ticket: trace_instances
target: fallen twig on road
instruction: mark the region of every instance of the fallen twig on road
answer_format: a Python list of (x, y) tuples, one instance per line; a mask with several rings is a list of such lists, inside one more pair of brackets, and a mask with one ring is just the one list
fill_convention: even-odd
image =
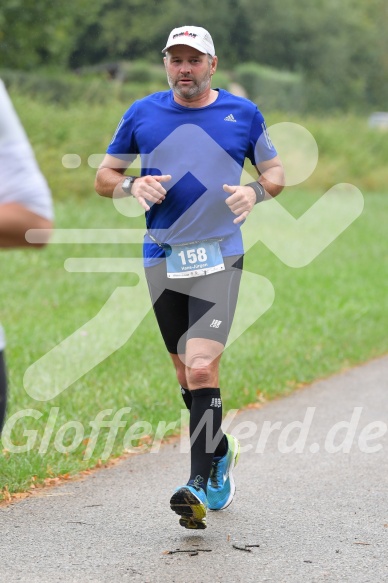
[(212, 549), (204, 549), (198, 548), (196, 549), (179, 549), (166, 551), (165, 550), (163, 554), (169, 554), (167, 555), (178, 553), (188, 553), (192, 556), (199, 553), (200, 552), (212, 552)]
[(249, 547), (248, 549), (246, 544), (243, 548), (243, 546), (241, 546), (233, 544), (232, 547), (238, 550), (240, 550), (248, 552), (252, 552), (252, 551)]

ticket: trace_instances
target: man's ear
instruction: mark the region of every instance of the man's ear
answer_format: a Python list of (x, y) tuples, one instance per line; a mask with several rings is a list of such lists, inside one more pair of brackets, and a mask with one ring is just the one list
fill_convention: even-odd
[(211, 75), (212, 75), (216, 72), (218, 61), (218, 59), (216, 55), (213, 59), (211, 67)]

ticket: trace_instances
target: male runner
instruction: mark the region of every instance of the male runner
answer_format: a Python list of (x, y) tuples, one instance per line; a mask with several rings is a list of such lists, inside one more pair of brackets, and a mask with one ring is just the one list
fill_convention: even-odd
[[(243, 263), (243, 247), (240, 226), (255, 204), (281, 193), (284, 182), (282, 165), (268, 135), (263, 116), (252, 102), (223, 90), (211, 88), (211, 79), (217, 68), (217, 60), (211, 34), (199, 26), (182, 26), (172, 31), (162, 52), (170, 90), (153, 94), (135, 102), (126, 112), (120, 122), (97, 174), (95, 186), (99, 195), (111, 197), (133, 196), (144, 209), (147, 229), (144, 241), (144, 265), (154, 310), (164, 341), (173, 361), (185, 404), (190, 411), (191, 471), (187, 483), (176, 490), (170, 501), (171, 508), (180, 516), (180, 525), (192, 529), (205, 529), (207, 508), (220, 511), (231, 503), (235, 490), (232, 470), (238, 458), (239, 446), (237, 439), (221, 431), (222, 405), (219, 383), (219, 364), (234, 315)], [(239, 186), (245, 157), (258, 169), (259, 180), (244, 186)], [(122, 176), (138, 153), (142, 157), (141, 177)]]

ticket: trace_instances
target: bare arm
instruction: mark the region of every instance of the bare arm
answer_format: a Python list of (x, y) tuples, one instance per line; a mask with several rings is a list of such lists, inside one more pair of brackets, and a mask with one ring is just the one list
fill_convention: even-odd
[(262, 184), (265, 189), (267, 194), (266, 199), (276, 197), (283, 190), (285, 183), (285, 178), (283, 166), (278, 155), (274, 157), (274, 158), (268, 161), (260, 163), (256, 168), (257, 168), (259, 175), (258, 181)]
[[(31, 146), (2, 81), (0, 79), (0, 168), (1, 172), (0, 189), (0, 247), (40, 247), (46, 244), (50, 236), (53, 215), (51, 193), (48, 185), (37, 163)], [(45, 229), (44, 235), (39, 237), (41, 241), (37, 243), (28, 242), (25, 237), (26, 233), (30, 229)]]
[[(278, 155), (270, 160), (261, 163), (256, 167), (259, 175), (258, 181), (265, 189), (265, 200), (268, 200), (278, 195), (284, 189), (285, 179), (283, 166)], [(231, 195), (225, 201), (231, 211), (238, 217), (232, 221), (236, 224), (244, 220), (252, 210), (256, 202), (256, 194), (253, 188), (248, 186), (234, 186), (225, 184), (223, 187), (225, 192)]]
[[(122, 190), (121, 186), (125, 178), (124, 174), (128, 166), (125, 162), (113, 156), (106, 154), (102, 163), (97, 172), (95, 182), (95, 191), (103, 197), (121, 198), (129, 195)], [(165, 198), (166, 192), (161, 183), (171, 179), (171, 175), (161, 175), (159, 176), (149, 175), (137, 178), (132, 187), (131, 193), (137, 200), (140, 205), (147, 211), (151, 208), (148, 203), (154, 203), (161, 204)]]
[(124, 179), (124, 174), (129, 165), (126, 162), (107, 154), (98, 169), (95, 180), (95, 190), (99, 195), (112, 198), (114, 196), (119, 197), (121, 193), (121, 197), (128, 196), (121, 190), (120, 186)]
[[(50, 231), (52, 227), (52, 222), (27, 209), (21, 203), (7, 203), (0, 206), (0, 247), (10, 248), (15, 247), (42, 247), (47, 243), (50, 236)], [(25, 234), (30, 229), (44, 229), (49, 230), (45, 233), (46, 241), (34, 244), (26, 241)]]

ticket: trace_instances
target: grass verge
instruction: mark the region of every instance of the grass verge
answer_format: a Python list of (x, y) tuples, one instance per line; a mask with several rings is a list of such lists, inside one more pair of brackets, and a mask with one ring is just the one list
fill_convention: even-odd
[[(89, 190), (95, 171), (90, 165), (90, 155), (103, 155), (116, 127), (124, 112), (131, 104), (117, 100), (113, 93), (109, 106), (86, 102), (70, 103), (67, 107), (56, 104), (42, 103), (12, 90), (11, 94), (17, 110), (35, 149), (37, 158), (57, 200), (67, 200), (72, 196), (82, 199)], [(388, 146), (387, 133), (368, 127), (367, 116), (346, 115), (324, 118), (308, 115), (303, 116), (281, 112), (275, 112), (265, 108), (263, 112), (270, 130), (272, 125), (284, 122), (290, 122), (301, 125), (312, 134), (317, 143), (319, 151), (319, 160), (313, 174), (297, 188), (306, 192), (324, 192), (334, 184), (341, 182), (349, 182), (366, 192), (383, 192), (386, 188), (386, 161), (388, 157)], [(79, 156), (80, 166), (72, 170), (64, 167), (62, 161), (63, 155), (74, 154)], [(291, 151), (298, 150), (298, 143)]]
[[(23, 376), (29, 366), (75, 331), (82, 335), (89, 320), (95, 316), (118, 287), (130, 289), (138, 281), (127, 273), (70, 273), (63, 268), (67, 258), (140, 257), (140, 246), (117, 244), (75, 244), (51, 245), (41, 252), (17, 251), (1, 253), (2, 295), (5, 299), (0, 317), (8, 336), (7, 356), (10, 379), (10, 393), (8, 434), (12, 449), (20, 447), (20, 452), (11, 451), (3, 441), (0, 459), (0, 491), (12, 493), (23, 491), (60, 475), (70, 475), (94, 466), (103, 460), (121, 455), (125, 449), (138, 446), (147, 447), (160, 422), (173, 425), (166, 435), (178, 430), (182, 403), (174, 373), (150, 309), (130, 339), (59, 395), (48, 401), (36, 401), (28, 395), (23, 386)], [(261, 243), (254, 245), (246, 255), (246, 269), (269, 279), (275, 290), (275, 300), (271, 308), (225, 351), (221, 368), (221, 383), (225, 411), (287, 394), (297, 387), (387, 352), (388, 342), (384, 317), (388, 301), (387, 284), (386, 229), (381, 217), (388, 213), (388, 199), (382, 192), (366, 195), (364, 212), (353, 224), (310, 264), (297, 270), (286, 266)], [(142, 218), (130, 219), (119, 214), (109, 200), (99, 199), (89, 188), (82, 198), (72, 198), (57, 203), (57, 228), (141, 228)], [(299, 191), (293, 187), (277, 199), (295, 216), (299, 216), (315, 201), (318, 195)], [(115, 331), (132, 307), (129, 301), (122, 305), (99, 338), (83, 335), (84, 343), (96, 346)], [(110, 421), (118, 411), (117, 432), (110, 441), (108, 428), (102, 427), (94, 441), (93, 432), (99, 414), (105, 411), (105, 420)], [(65, 364), (71, 371), (73, 355)], [(255, 229), (253, 222), (247, 222), (247, 228)]]

